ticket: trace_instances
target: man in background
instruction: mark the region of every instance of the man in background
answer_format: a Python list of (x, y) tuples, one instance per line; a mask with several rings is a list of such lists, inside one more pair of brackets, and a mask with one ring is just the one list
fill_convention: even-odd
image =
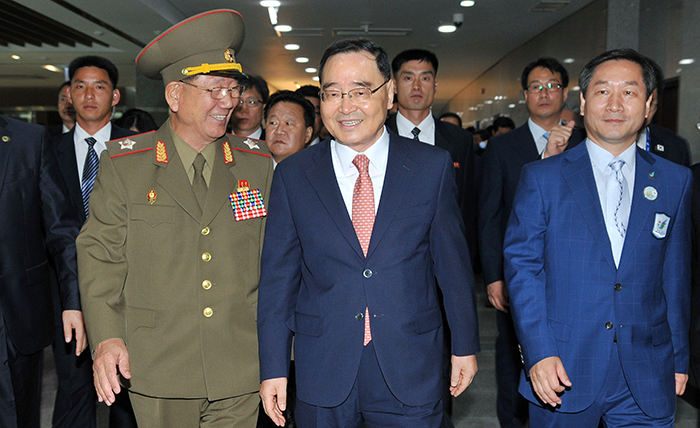
[(275, 168), (281, 161), (304, 148), (310, 140), (312, 134), (315, 114), (311, 103), (296, 92), (287, 91), (281, 91), (274, 94), (269, 100), (265, 107), (265, 118), (267, 138), (267, 144), (272, 156)]
[(266, 81), (261, 77), (252, 75), (243, 80), (243, 84), (245, 88), (234, 110), (231, 120), (231, 125), (233, 133), (237, 135), (259, 140), (265, 140), (265, 132), (262, 126), (264, 109), (269, 97), (269, 90)]
[(308, 144), (309, 147), (321, 142), (320, 133), (325, 129), (320, 114), (320, 98), (319, 94), (320, 90), (317, 86), (309, 85), (305, 85), (297, 89), (296, 93), (301, 95), (312, 104), (314, 108), (315, 116), (313, 131), (310, 142)]
[(58, 93), (58, 113), (63, 124), (48, 127), (49, 133), (52, 137), (65, 133), (71, 130), (75, 124), (75, 111), (71, 103), (68, 98), (68, 94), (70, 83), (70, 81), (66, 81), (60, 87)]

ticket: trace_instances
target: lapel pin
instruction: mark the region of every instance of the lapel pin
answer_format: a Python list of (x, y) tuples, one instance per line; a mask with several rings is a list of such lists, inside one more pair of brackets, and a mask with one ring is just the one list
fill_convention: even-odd
[(3, 136), (2, 137), (2, 141), (6, 143), (10, 141), (10, 137), (5, 135)]
[(239, 179), (238, 184), (237, 192), (241, 192), (248, 191), (250, 188), (249, 182), (246, 180), (240, 180)]
[(651, 186), (647, 186), (644, 190), (644, 196), (647, 200), (652, 201), (656, 200), (658, 196), (658, 192), (655, 188)]
[(665, 151), (665, 147), (663, 145), (659, 144), (656, 145), (656, 150), (659, 152), (663, 152)]
[(128, 149), (130, 150), (133, 149), (133, 145), (136, 143), (128, 138), (127, 139), (120, 141), (119, 140), (120, 148), (121, 150)]
[(654, 179), (655, 179), (655, 172), (653, 171), (649, 173), (649, 178)]
[(258, 144), (252, 140), (251, 139), (247, 139), (243, 142), (250, 148), (248, 149), (258, 149), (260, 148)]
[(155, 189), (151, 189), (148, 194), (148, 200), (151, 205), (152, 205), (155, 203), (157, 195), (156, 194), (154, 190)]

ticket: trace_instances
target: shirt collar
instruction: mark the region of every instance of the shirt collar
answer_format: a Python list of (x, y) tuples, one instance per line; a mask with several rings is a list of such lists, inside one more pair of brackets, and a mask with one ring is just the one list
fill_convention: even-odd
[(623, 172), (626, 176), (634, 170), (636, 159), (636, 144), (632, 144), (631, 146), (618, 156), (616, 157), (611, 153), (594, 142), (587, 138), (586, 141), (586, 145), (592, 164), (601, 171), (605, 173), (609, 164), (615, 159), (619, 159), (624, 161)]
[[(169, 127), (173, 142), (178, 153), (181, 159), (186, 171), (190, 169), (198, 152), (191, 146), (176, 134), (171, 125)], [(207, 165), (212, 169), (216, 154), (216, 142), (212, 143), (207, 145), (201, 152), (205, 159)]]
[(397, 130), (400, 135), (404, 136), (408, 136), (408, 138), (413, 138), (411, 132), (417, 126), (421, 131), (419, 138), (423, 135), (429, 135), (434, 126), (434, 118), (430, 112), (418, 125), (414, 125), (411, 121), (401, 114), (400, 110), (396, 115), (397, 121)]
[(107, 124), (96, 133), (93, 135), (91, 135), (86, 131), (76, 122), (74, 129), (75, 129), (75, 141), (84, 141), (86, 138), (91, 137), (95, 138), (96, 141), (103, 144), (111, 139), (111, 122), (107, 122)]
[[(362, 153), (366, 155), (370, 161), (370, 167), (373, 167), (380, 171), (384, 171), (387, 165), (389, 145), (389, 135), (384, 126), (382, 134), (376, 142)], [(355, 168), (352, 162), (355, 157), (361, 153), (332, 139), (331, 142), (331, 148), (337, 155), (341, 166), (343, 175), (348, 175), (348, 171)]]

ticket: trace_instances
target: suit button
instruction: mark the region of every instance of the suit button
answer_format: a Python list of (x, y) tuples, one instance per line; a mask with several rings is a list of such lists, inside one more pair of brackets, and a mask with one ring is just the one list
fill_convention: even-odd
[(364, 317), (364, 315), (361, 311), (360, 313), (357, 313), (355, 317), (357, 321), (362, 321)]
[(212, 282), (209, 280), (204, 280), (202, 283), (202, 288), (206, 290), (209, 290), (212, 286)]
[(209, 227), (205, 227), (201, 230), (201, 234), (205, 236), (206, 236), (210, 233), (210, 229)]
[(201, 257), (204, 262), (209, 262), (211, 259), (212, 258), (210, 253), (206, 252), (204, 252)]
[(362, 273), (365, 278), (370, 278), (373, 274), (372, 270), (368, 269), (365, 269)]
[(213, 314), (213, 310), (209, 307), (208, 307), (204, 309), (203, 314), (204, 316), (208, 318), (212, 316)]
[(613, 328), (613, 324), (612, 322), (608, 322), (605, 324), (605, 328), (608, 330), (611, 330)]
[(615, 285), (615, 291), (620, 291), (622, 288), (621, 283), (620, 285), (619, 283)]

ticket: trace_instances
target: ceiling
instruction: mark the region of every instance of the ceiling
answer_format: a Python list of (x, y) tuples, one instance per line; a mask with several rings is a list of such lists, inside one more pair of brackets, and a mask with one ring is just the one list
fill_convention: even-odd
[[(406, 36), (369, 35), (371, 39), (383, 46), (391, 57), (408, 48), (426, 48), (435, 52), (440, 61), (435, 107), (439, 109), (463, 88), (495, 64), (508, 53), (558, 22), (589, 4), (594, 0), (476, 0), (474, 7), (460, 7), (460, 0), (434, 0), (430, 1), (406, 0), (282, 0), (278, 15), (279, 23), (292, 25), (292, 33), (277, 33), (270, 23), (267, 9), (260, 6), (259, 0), (22, 0), (21, 5), (39, 14), (30, 18), (19, 31), (27, 32), (23, 39), (29, 41), (52, 32), (47, 22), (54, 20), (74, 30), (74, 46), (61, 42), (55, 46), (45, 42), (38, 46), (27, 43), (23, 46), (0, 40), (0, 88), (57, 87), (64, 79), (63, 72), (51, 72), (41, 67), (50, 64), (61, 69), (77, 56), (92, 54), (106, 56), (120, 68), (120, 87), (135, 86), (134, 59), (143, 46), (161, 32), (184, 18), (210, 9), (231, 8), (241, 13), (246, 24), (246, 38), (241, 53), (236, 55), (245, 72), (264, 76), (273, 91), (279, 89), (294, 89), (295, 84), (313, 84), (313, 75), (304, 71), (308, 67), (317, 67), (323, 52), (330, 43), (345, 37), (333, 35), (339, 29), (408, 29)], [(8, 21), (6, 8), (19, 5), (11, 0), (0, 0), (0, 26), (22, 27), (19, 17)], [(463, 23), (454, 33), (442, 34), (437, 29), (439, 25), (452, 23), (455, 13), (463, 14)], [(297, 43), (301, 48), (295, 52), (284, 50), (284, 44)], [(309, 64), (297, 64), (294, 59), (299, 56), (309, 57)], [(559, 9), (552, 11), (533, 11), (538, 8)], [(12, 54), (21, 56), (18, 60), (10, 58)]]

